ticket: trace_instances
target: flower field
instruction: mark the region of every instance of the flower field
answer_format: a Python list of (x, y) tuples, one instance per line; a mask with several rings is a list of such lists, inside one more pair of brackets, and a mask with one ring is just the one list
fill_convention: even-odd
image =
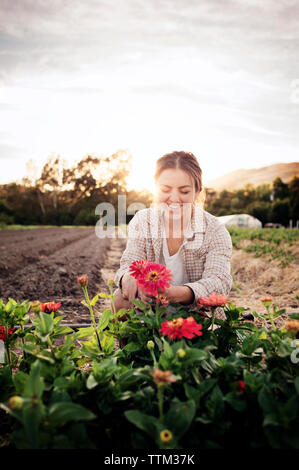
[[(57, 297), (23, 300), (3, 297), (0, 303), (0, 355), (0, 444), (1, 448), (36, 449), (108, 449), (121, 451), (131, 449), (241, 449), (299, 448), (299, 420), (298, 397), (299, 393), (298, 362), (299, 315), (295, 312), (288, 313), (263, 286), (263, 295), (256, 295), (256, 309), (235, 300), (243, 297), (235, 288), (229, 298), (215, 294), (200, 299), (197, 308), (191, 311), (178, 304), (171, 304), (174, 313), (168, 314), (163, 291), (170, 279), (170, 273), (152, 264), (145, 266), (133, 266), (132, 272), (139, 278), (142, 287), (157, 297), (150, 306), (135, 299), (133, 308), (116, 313), (113, 301), (113, 284), (110, 280), (95, 294), (92, 276), (79, 274), (73, 278), (73, 286), (90, 327), (74, 329), (65, 325), (71, 314), (65, 315), (63, 298)], [(254, 321), (243, 319), (243, 313), (252, 313)], [(223, 309), (225, 319), (218, 318), (217, 311)], [(288, 270), (294, 264), (293, 260), (289, 266), (278, 268)], [(241, 250), (236, 250), (235, 255), (240, 256)], [(234, 263), (235, 271), (240, 266)], [(244, 252), (245, 257), (253, 255)], [(237, 271), (234, 277), (239, 281)]]

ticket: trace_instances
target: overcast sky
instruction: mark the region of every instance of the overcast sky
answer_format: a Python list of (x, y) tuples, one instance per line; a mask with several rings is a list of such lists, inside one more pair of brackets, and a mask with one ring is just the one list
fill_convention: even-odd
[(165, 153), (175, 150), (191, 151), (197, 156), (203, 170), (204, 182), (239, 168), (256, 168), (274, 163), (298, 161), (299, 138), (299, 0), (187, 0), (0, 0), (0, 19), (1, 64), (0, 73), (0, 184), (21, 178), (24, 174), (26, 162), (31, 159), (41, 166), (50, 154), (59, 154), (71, 163), (89, 153), (110, 155), (120, 148), (132, 151), (134, 166), (130, 183), (137, 188), (150, 187), (156, 159)]

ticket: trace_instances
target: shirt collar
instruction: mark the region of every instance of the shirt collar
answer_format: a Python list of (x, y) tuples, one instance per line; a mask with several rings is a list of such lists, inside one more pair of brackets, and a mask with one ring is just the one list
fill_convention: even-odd
[(191, 223), (188, 228), (186, 233), (186, 237), (187, 239), (191, 239), (193, 238), (195, 233), (200, 232), (204, 232), (203, 213), (203, 209), (199, 206), (195, 204), (194, 205), (192, 211), (191, 219)]
[[(192, 210), (191, 219), (188, 227), (186, 231), (186, 239), (190, 240), (194, 238), (194, 234), (199, 232), (200, 233), (204, 232), (204, 230), (203, 209), (199, 206), (195, 204), (194, 203)], [(162, 221), (162, 212), (159, 208), (158, 210), (160, 221)]]

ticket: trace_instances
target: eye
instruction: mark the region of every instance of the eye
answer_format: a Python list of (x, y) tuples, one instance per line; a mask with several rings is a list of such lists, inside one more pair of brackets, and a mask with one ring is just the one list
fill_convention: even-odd
[(185, 195), (190, 193), (190, 191), (185, 192), (181, 191), (183, 192), (181, 193)]

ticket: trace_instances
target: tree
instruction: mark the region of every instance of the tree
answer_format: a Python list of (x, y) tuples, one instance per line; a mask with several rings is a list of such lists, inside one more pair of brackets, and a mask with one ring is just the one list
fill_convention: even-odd
[(274, 200), (278, 200), (276, 199), (282, 200), (288, 197), (289, 197), (289, 191), (288, 184), (284, 183), (279, 176), (273, 182)]
[(290, 198), (290, 217), (293, 221), (293, 225), (295, 225), (297, 221), (298, 219), (299, 221), (299, 177), (295, 176), (288, 184), (289, 188)]
[(290, 202), (288, 198), (287, 197), (286, 199), (275, 201), (272, 206), (271, 215), (271, 222), (283, 224), (286, 228), (289, 224), (290, 216)]
[(271, 204), (270, 202), (260, 201), (259, 200), (254, 202), (248, 207), (248, 210), (249, 214), (261, 221), (263, 225), (268, 222), (270, 221), (271, 208)]

